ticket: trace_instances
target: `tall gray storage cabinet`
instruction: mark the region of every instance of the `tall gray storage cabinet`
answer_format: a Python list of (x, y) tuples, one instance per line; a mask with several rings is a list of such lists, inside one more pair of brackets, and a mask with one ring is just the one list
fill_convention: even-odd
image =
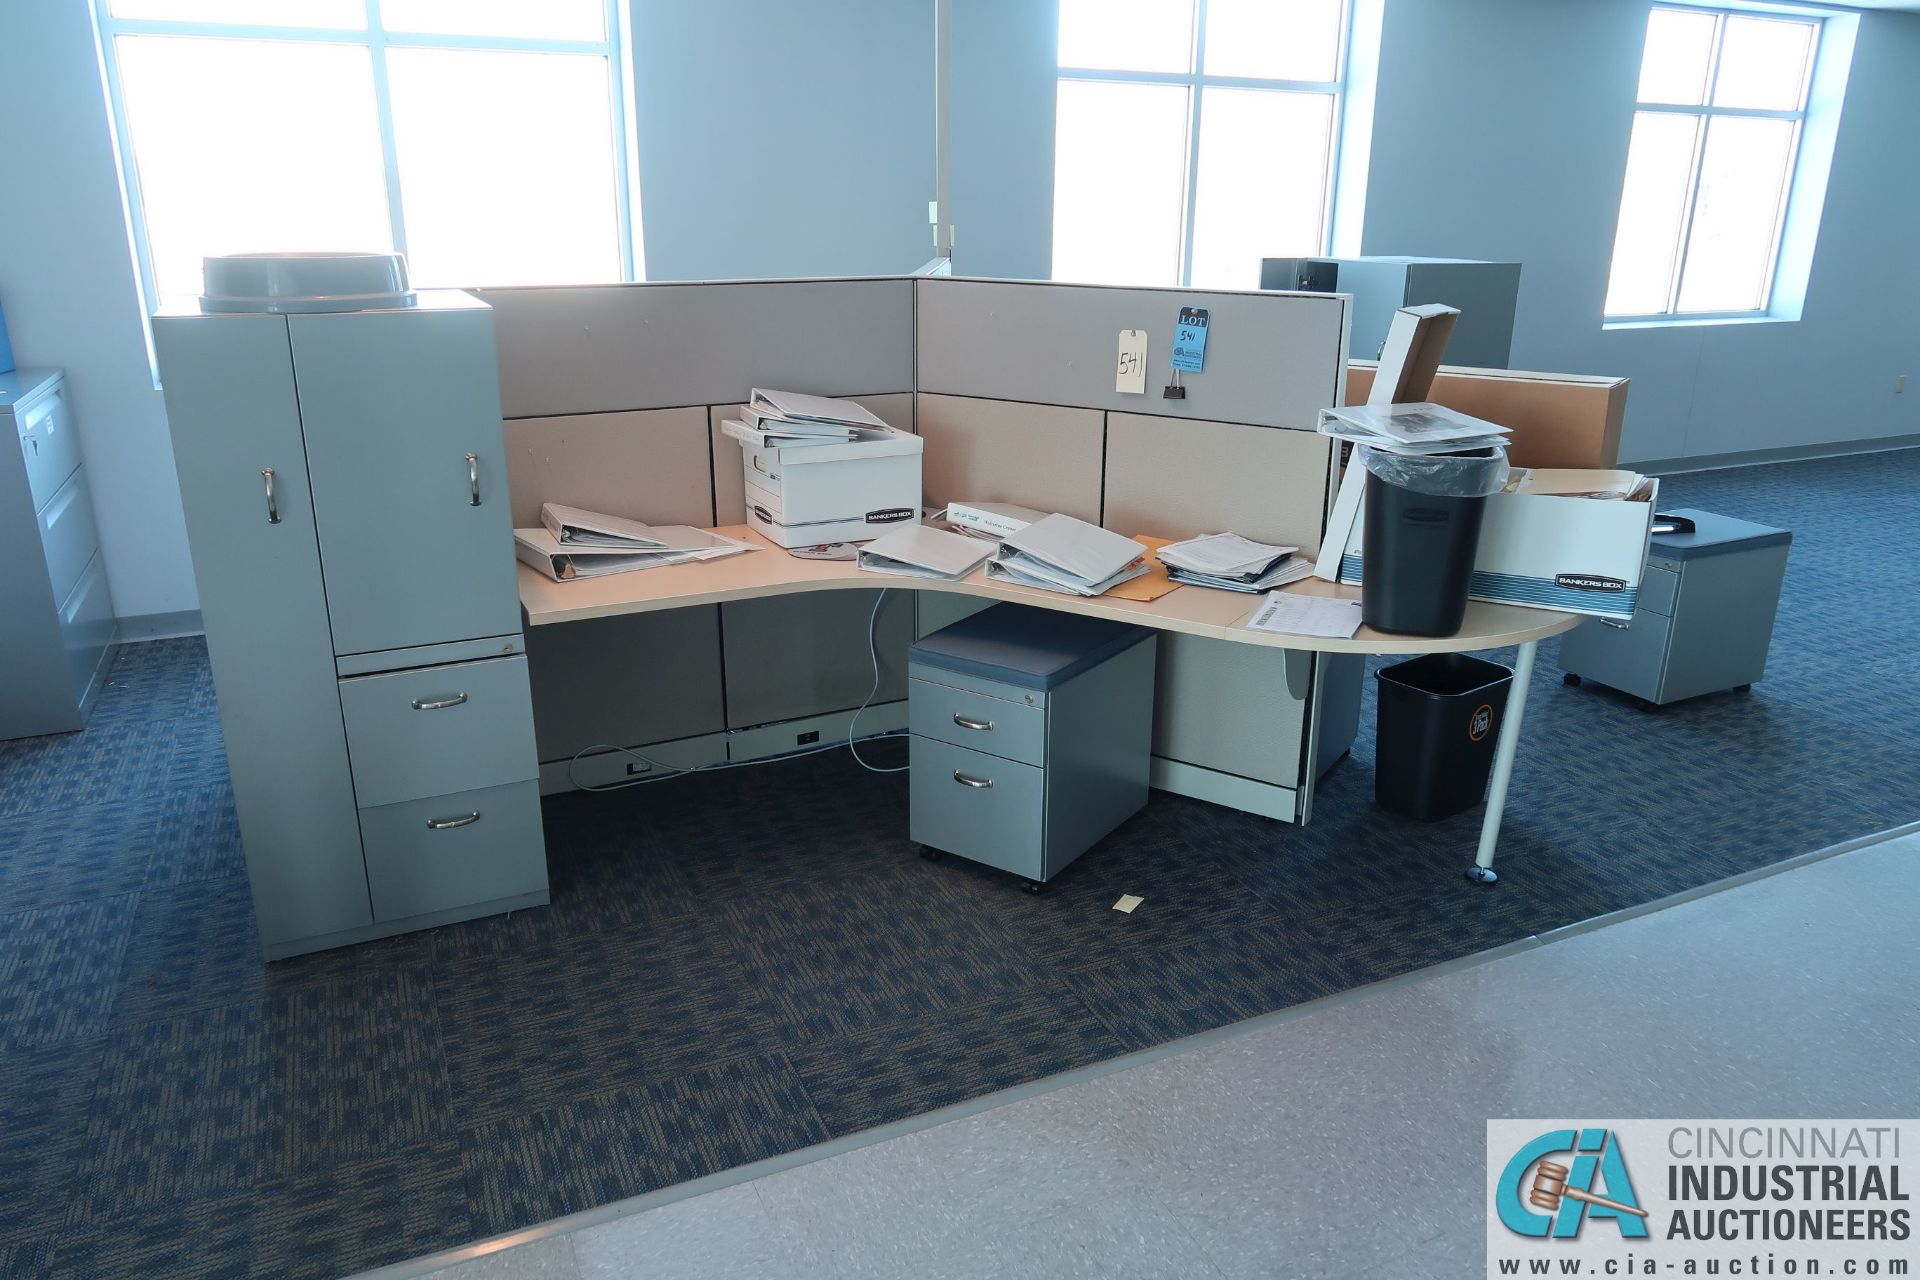
[(1350, 294), (1353, 298), (1350, 350), (1354, 359), (1377, 359), (1395, 312), (1405, 307), (1438, 302), (1461, 310), (1447, 344), (1446, 363), (1456, 366), (1506, 368), (1510, 363), (1521, 263), (1432, 258), (1376, 256), (1340, 259), (1264, 259), (1260, 288)]
[(296, 314), (171, 311), (155, 318), (155, 337), (213, 674), (260, 934), (269, 960), (548, 901), (529, 688), (514, 569), (492, 317), (486, 305), (462, 293), (420, 293), (416, 305), (377, 310)]
[(0, 616), (0, 649), (6, 668), (0, 687), (0, 740), (83, 729), (113, 659), (116, 622), (76, 430), (60, 371), (41, 369), (0, 374), (0, 425), (11, 424), (6, 436), (17, 439), (19, 451), (0, 454)]

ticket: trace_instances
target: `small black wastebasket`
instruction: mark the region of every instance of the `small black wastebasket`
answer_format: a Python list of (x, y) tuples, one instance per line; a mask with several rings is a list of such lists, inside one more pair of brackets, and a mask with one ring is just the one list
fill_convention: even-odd
[(1378, 696), (1376, 750), (1375, 800), (1381, 807), (1420, 821), (1436, 821), (1472, 807), (1484, 798), (1512, 678), (1510, 668), (1466, 655), (1449, 653), (1429, 655), (1381, 669), (1376, 674)]
[(1393, 633), (1436, 637), (1454, 635), (1462, 625), (1487, 495), (1505, 481), (1507, 470), (1503, 448), (1430, 456), (1400, 456), (1371, 451), (1364, 458), (1366, 466), (1362, 619), (1372, 629)]

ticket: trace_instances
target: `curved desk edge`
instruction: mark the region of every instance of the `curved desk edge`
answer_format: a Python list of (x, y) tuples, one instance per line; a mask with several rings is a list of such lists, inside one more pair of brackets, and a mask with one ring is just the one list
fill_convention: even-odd
[[(519, 596), (528, 627), (826, 590), (895, 589), (941, 592), (1023, 604), (1144, 625), (1161, 630), (1265, 647), (1334, 653), (1405, 654), (1483, 650), (1531, 643), (1569, 630), (1585, 620), (1582, 615), (1470, 601), (1461, 631), (1445, 638), (1391, 635), (1363, 627), (1351, 638), (1331, 638), (1253, 631), (1243, 625), (1259, 603), (1259, 596), (1182, 585), (1152, 603), (1109, 597), (1079, 597), (987, 580), (982, 568), (960, 582), (862, 572), (853, 561), (806, 560), (789, 555), (745, 526), (726, 526), (716, 531), (756, 546), (753, 552), (716, 560), (561, 582), (551, 580), (525, 564), (517, 564)], [(1287, 593), (1358, 600), (1359, 589), (1309, 578), (1284, 589)]]

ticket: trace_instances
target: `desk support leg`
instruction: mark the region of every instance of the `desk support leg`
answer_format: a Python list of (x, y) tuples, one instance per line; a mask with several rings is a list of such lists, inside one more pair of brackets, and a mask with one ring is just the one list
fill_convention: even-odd
[(1498, 877), (1492, 866), (1527, 701), (1538, 641), (1529, 641), (1518, 646), (1512, 685), (1506, 713), (1497, 741), (1490, 788), (1475, 864), (1465, 872), (1468, 879), (1481, 883), (1493, 883)]

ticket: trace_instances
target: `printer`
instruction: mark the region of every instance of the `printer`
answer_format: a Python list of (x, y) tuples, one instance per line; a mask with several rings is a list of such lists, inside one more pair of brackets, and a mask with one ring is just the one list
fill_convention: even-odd
[(873, 540), (895, 525), (920, 519), (923, 441), (915, 434), (889, 427), (883, 436), (826, 444), (758, 445), (742, 441), (744, 493), (750, 527), (765, 538), (784, 548)]

